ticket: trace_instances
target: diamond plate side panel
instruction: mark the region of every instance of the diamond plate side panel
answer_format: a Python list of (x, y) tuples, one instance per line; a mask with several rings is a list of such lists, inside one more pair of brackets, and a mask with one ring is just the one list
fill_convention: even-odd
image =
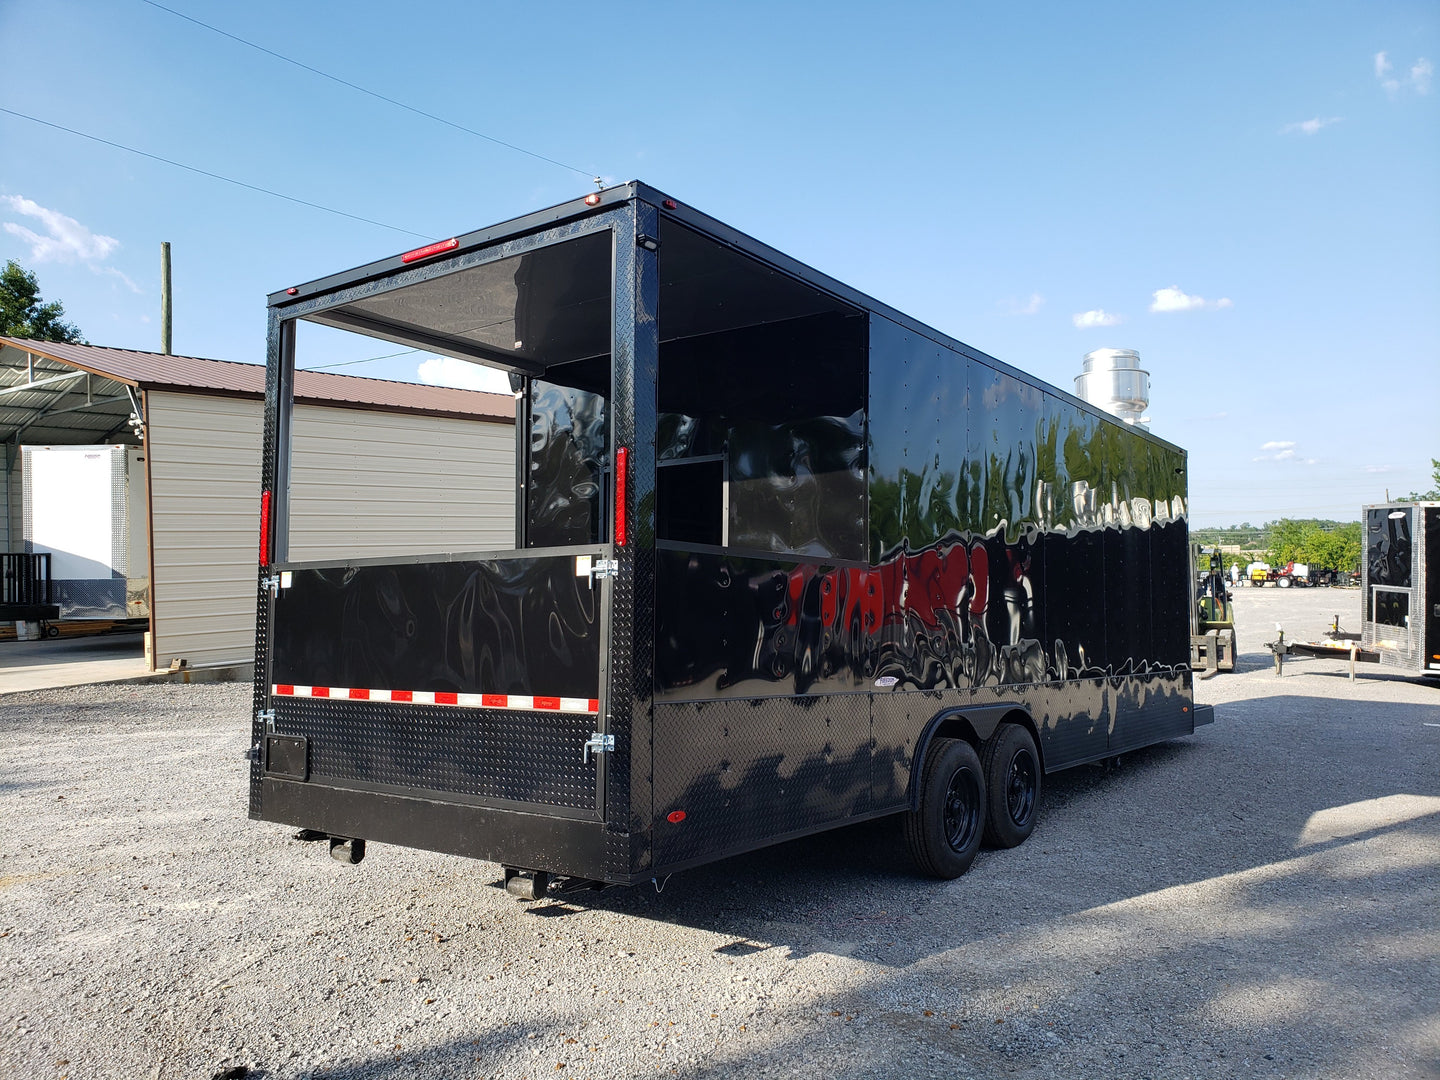
[(275, 699), (278, 733), (308, 738), (311, 781), (350, 781), (581, 810), (594, 811), (596, 758), (582, 761), (582, 746), (592, 730), (591, 715), (396, 705), (378, 702)]
[[(655, 706), (655, 865), (661, 867), (703, 858), (713, 859), (798, 831), (839, 823), (870, 810), (870, 695), (863, 694), (682, 703)], [(683, 810), (683, 821), (670, 822), (669, 815)]]
[[(274, 492), (276, 488), (278, 458), (281, 451), (280, 432), (282, 419), (290, 410), (281, 406), (282, 395), (288, 400), (293, 371), (294, 323), (283, 323), (274, 310), (269, 313), (267, 331), (267, 366), (260, 490)], [(264, 738), (265, 726), (257, 717), (267, 706), (270, 677), (271, 642), (271, 595), (261, 583), (266, 568), (259, 567), (257, 553), (256, 641), (252, 700), (251, 747), (258, 747)], [(262, 813), (262, 765), (256, 754), (250, 765), (249, 816), (258, 819)], [(272, 521), (272, 536), (280, 533)], [(257, 542), (259, 493), (257, 491)]]

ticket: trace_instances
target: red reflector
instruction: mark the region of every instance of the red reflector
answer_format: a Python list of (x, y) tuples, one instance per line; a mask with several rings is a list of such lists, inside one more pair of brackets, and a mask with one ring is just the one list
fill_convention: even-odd
[(436, 704), (450, 705), (454, 705), (458, 704), (458, 696), (456, 692), (448, 692), (436, 691), (434, 699)]
[(626, 507), (627, 467), (628, 453), (626, 447), (619, 447), (615, 454), (615, 487), (616, 491), (615, 502), (614, 543), (623, 546), (626, 542)]
[(667, 814), (667, 820), (671, 823), (677, 824), (682, 822), (686, 819), (687, 813), (683, 810), (677, 810)]
[(589, 206), (595, 206), (599, 204), (601, 200), (601, 197), (599, 193), (592, 193), (584, 197), (585, 204)]
[(402, 262), (407, 264), (422, 259), (453, 250), (458, 247), (458, 239), (453, 238), (431, 244), (405, 253), (401, 255)]
[(259, 561), (261, 566), (269, 566), (269, 561), (270, 505), (272, 493), (268, 490), (262, 490), (259, 553)]
[(676, 200), (667, 198), (662, 201), (662, 205), (665, 209), (674, 210), (678, 208), (678, 204)]

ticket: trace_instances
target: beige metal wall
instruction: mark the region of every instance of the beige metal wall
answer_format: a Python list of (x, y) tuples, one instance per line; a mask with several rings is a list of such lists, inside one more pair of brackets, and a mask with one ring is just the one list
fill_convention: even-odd
[(402, 414), (300, 406), (295, 409), (290, 497), (290, 561), (380, 557), (512, 548), (514, 544), (515, 499), (514, 492), (515, 431), (512, 425)]
[(259, 501), (259, 469), (263, 422), (262, 403), (256, 400), (150, 391), (147, 395), (147, 435), (151, 491), (152, 604), (154, 620), (153, 658), (157, 668), (167, 668), (173, 659), (184, 658), (192, 668), (252, 661)]
[[(512, 547), (514, 528), (514, 428), (509, 424), (301, 405), (294, 412), (290, 555), (292, 561), (401, 555)], [(193, 667), (242, 663), (252, 660), (263, 404), (255, 400), (153, 392), (147, 396), (152, 494), (156, 665), (162, 669), (181, 656)]]

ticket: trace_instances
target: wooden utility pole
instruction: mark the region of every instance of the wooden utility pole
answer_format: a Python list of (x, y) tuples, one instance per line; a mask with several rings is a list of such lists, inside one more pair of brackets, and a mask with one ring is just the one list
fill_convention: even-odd
[(162, 273), (161, 290), (161, 352), (167, 355), (172, 354), (172, 311), (171, 288), (171, 251), (169, 242), (161, 242), (161, 269)]

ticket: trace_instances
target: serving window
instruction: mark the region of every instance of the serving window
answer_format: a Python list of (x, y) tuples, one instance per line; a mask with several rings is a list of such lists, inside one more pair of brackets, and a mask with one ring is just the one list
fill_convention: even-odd
[(866, 318), (859, 310), (682, 225), (666, 221), (661, 239), (657, 459), (657, 538), (663, 546), (715, 546), (748, 553), (792, 555), (862, 561), (865, 557), (865, 484)]

